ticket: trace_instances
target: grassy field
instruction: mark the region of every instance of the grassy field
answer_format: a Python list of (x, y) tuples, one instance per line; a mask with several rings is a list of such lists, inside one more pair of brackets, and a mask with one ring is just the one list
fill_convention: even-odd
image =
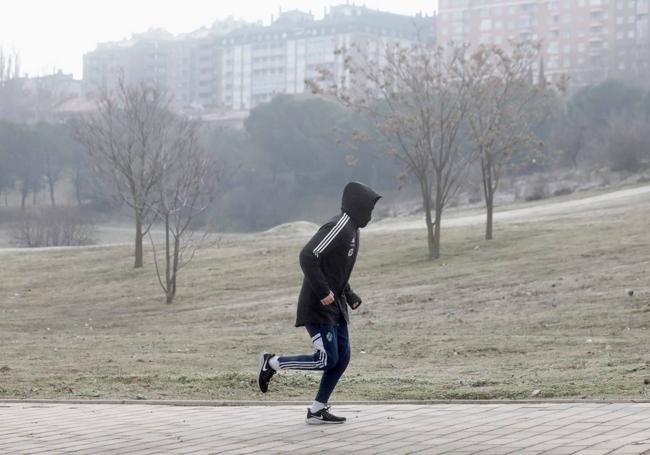
[[(482, 225), (443, 230), (443, 260), (433, 263), (426, 261), (425, 231), (411, 230), (362, 236), (361, 252), (351, 284), (364, 299), (363, 307), (351, 316), (352, 362), (332, 399), (447, 399), (528, 398), (538, 389), (538, 398), (650, 398), (650, 233), (650, 202), (645, 195), (596, 210), (541, 221), (498, 224), (493, 242), (482, 241)], [(165, 305), (149, 260), (145, 270), (133, 271), (130, 249), (121, 247), (59, 251), (1, 252), (0, 313), (0, 398), (253, 399), (312, 399), (319, 380), (318, 374), (284, 372), (275, 377), (266, 396), (256, 391), (255, 374), (258, 353), (264, 349), (282, 353), (311, 352), (306, 330), (293, 328), (295, 303), (301, 279), (297, 256), (305, 238), (253, 236), (225, 239), (219, 247), (203, 251), (182, 275), (176, 304)]]

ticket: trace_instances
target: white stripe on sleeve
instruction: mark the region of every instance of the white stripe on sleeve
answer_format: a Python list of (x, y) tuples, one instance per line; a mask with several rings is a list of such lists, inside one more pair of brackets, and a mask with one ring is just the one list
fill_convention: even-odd
[(347, 223), (349, 219), (348, 215), (344, 213), (341, 218), (328, 234), (319, 244), (312, 252), (318, 257), (319, 254), (322, 253), (343, 228)]

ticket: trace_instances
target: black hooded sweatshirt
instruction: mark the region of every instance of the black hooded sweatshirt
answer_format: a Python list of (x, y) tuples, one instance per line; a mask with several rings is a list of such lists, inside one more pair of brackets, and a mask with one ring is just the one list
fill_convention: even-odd
[[(381, 196), (369, 187), (359, 182), (350, 182), (344, 189), (342, 200), (342, 212), (325, 223), (303, 248), (300, 254), (300, 264), (304, 274), (304, 278), (298, 302), (296, 325), (315, 324), (338, 325), (348, 321), (347, 305), (354, 305), (361, 301), (348, 284), (349, 278), (355, 263), (359, 247), (359, 228), (363, 228), (369, 223), (374, 206)], [(321, 300), (328, 296), (331, 289), (337, 301), (329, 305), (322, 305)]]

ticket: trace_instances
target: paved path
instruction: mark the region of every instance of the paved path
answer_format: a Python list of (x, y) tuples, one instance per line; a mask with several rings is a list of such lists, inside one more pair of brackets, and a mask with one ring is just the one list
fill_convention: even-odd
[(114, 454), (249, 453), (352, 453), (356, 455), (381, 453), (392, 454), (414, 453), (549, 454), (631, 454), (650, 453), (650, 403), (550, 403), (398, 405), (338, 405), (335, 411), (349, 418), (346, 425), (309, 426), (304, 423), (305, 406), (175, 406), (149, 405), (0, 403), (0, 454), (56, 453)]

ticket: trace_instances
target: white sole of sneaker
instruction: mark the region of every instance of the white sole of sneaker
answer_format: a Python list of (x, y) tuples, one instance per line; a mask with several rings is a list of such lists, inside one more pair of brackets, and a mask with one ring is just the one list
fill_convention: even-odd
[(306, 421), (307, 424), (312, 425), (317, 425), (326, 424), (324, 425), (333, 424), (341, 424), (345, 423), (344, 421), (340, 422), (337, 422), (325, 421), (317, 419), (311, 419), (307, 418)]

